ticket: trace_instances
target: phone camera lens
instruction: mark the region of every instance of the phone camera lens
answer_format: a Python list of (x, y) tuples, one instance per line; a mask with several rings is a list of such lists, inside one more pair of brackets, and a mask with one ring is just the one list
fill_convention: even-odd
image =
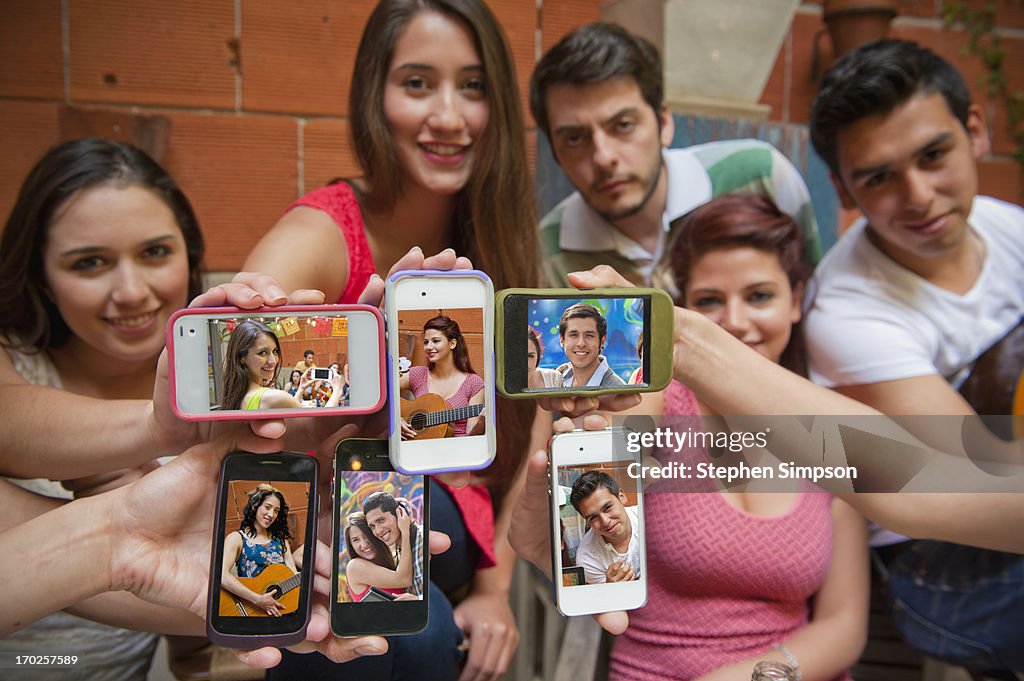
[(421, 296), (424, 297), (428, 294), (427, 293), (426, 291), (421, 291)]
[(192, 328), (190, 328), (189, 331), (189, 335), (192, 336), (196, 335), (196, 329)]

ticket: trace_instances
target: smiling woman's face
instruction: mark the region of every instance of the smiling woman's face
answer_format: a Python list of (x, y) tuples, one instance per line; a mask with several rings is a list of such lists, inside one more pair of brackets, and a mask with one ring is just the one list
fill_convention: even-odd
[(745, 246), (741, 247), (714, 249), (703, 255), (691, 266), (684, 294), (686, 307), (701, 313), (771, 361), (778, 362), (790, 339), (793, 325), (801, 319), (800, 296), (795, 294), (777, 255), (771, 252)]
[(186, 306), (188, 292), (189, 266), (184, 238), (171, 210), (157, 194), (141, 186), (98, 185), (79, 191), (59, 208), (49, 226), (42, 254), (46, 291), (73, 334), (72, 343), (83, 343), (119, 362), (155, 360), (164, 347), (167, 320), (173, 312)]

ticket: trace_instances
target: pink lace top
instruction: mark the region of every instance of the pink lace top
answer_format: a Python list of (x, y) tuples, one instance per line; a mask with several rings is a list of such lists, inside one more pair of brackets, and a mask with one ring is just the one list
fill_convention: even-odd
[[(772, 517), (752, 515), (728, 503), (719, 492), (676, 483), (662, 480), (649, 486), (644, 494), (649, 600), (644, 608), (630, 613), (630, 628), (618, 638), (612, 652), (611, 677), (618, 680), (693, 679), (736, 660), (760, 656), (804, 626), (809, 619), (808, 599), (819, 590), (827, 575), (832, 552), (831, 497), (824, 493), (800, 493), (786, 514)], [(695, 416), (697, 403), (689, 390), (673, 380), (665, 395), (665, 416)], [(659, 456), (664, 463), (675, 455)], [(697, 430), (699, 424), (686, 422)]]

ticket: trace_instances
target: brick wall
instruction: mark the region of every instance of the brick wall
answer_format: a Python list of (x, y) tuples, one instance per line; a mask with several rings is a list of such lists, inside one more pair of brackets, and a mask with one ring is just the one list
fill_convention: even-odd
[[(1020, 204), (1024, 189), (1021, 168), (1012, 158), (1013, 144), (1007, 132), (1007, 116), (1005, 105), (988, 97), (983, 81), (985, 70), (979, 58), (962, 54), (969, 38), (965, 30), (942, 28), (940, 8), (942, 0), (903, 0), (903, 9), (891, 26), (890, 37), (909, 39), (925, 45), (956, 65), (965, 76), (975, 101), (984, 107), (992, 136), (992, 152), (980, 165), (981, 192)], [(772, 106), (771, 120), (806, 124), (816, 88), (812, 75), (812, 59), (816, 35), (825, 30), (821, 12), (821, 0), (804, 0), (796, 14), (760, 101)], [(1024, 3), (1019, 0), (998, 0), (998, 25), (1006, 54), (1004, 64), (1011, 90), (1024, 91)], [(821, 65), (825, 68), (832, 63), (832, 49), (827, 32), (818, 41)]]
[[(168, 143), (160, 161), (179, 182), (195, 206), (208, 242), (207, 268), (211, 270), (237, 270), (252, 246), (293, 199), (335, 177), (359, 174), (350, 149), (346, 116), (349, 78), (359, 37), (376, 0), (294, 0), (282, 3), (204, 0), (4, 0), (0, 5), (0, 119), (0, 214), (6, 216), (27, 170), (46, 149), (60, 141), (91, 133), (131, 141), (158, 127), (169, 127)], [(489, 0), (513, 51), (526, 112), (525, 89), (540, 47), (549, 45), (569, 29), (598, 18), (600, 0), (554, 0), (539, 11), (536, 0)], [(532, 160), (535, 137), (531, 130), (527, 138)]]

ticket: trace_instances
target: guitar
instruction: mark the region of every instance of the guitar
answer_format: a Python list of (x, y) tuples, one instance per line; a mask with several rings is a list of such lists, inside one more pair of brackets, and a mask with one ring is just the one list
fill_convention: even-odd
[[(301, 574), (295, 573), (284, 563), (269, 564), (257, 577), (239, 579), (246, 587), (257, 593), (277, 592), (274, 599), (283, 604), (282, 614), (294, 612), (298, 607)], [(222, 588), (220, 592), (219, 616), (232, 616), (269, 617), (267, 613), (250, 602), (237, 596)]]
[(478, 416), (483, 410), (484, 404), (469, 405), (462, 407), (450, 408), (443, 398), (433, 393), (427, 393), (413, 400), (402, 400), (400, 406), (401, 416), (417, 433), (414, 439), (431, 439), (451, 437), (453, 432), (451, 422), (458, 421)]

